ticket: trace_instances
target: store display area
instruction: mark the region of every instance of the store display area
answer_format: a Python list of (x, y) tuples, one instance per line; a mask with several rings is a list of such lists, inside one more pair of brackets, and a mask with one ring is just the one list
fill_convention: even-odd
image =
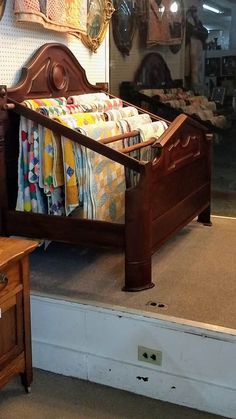
[(234, 274), (235, 266), (234, 250), (236, 246), (236, 219), (213, 218), (213, 227), (205, 227), (195, 221), (191, 223), (157, 252), (152, 259), (152, 276), (155, 287), (147, 291), (131, 293), (121, 291), (124, 275), (124, 261), (123, 254), (109, 249), (94, 249), (55, 243), (51, 243), (45, 252), (43, 246), (31, 255), (31, 286), (32, 292), (37, 291), (78, 301), (112, 305), (129, 309), (141, 310), (145, 313), (157, 313), (236, 329), (236, 308), (234, 298), (234, 293), (236, 286)]
[[(46, 251), (41, 247), (31, 257), (31, 272), (33, 359), (36, 367), (101, 383), (156, 398), (216, 413), (228, 417), (233, 417), (236, 410), (235, 397), (236, 382), (234, 373), (236, 336), (236, 311), (234, 300), (235, 282), (234, 278), (235, 264), (234, 252), (236, 241), (236, 219), (212, 217), (213, 227), (206, 227), (193, 221), (154, 255), (152, 263), (154, 288), (137, 293), (121, 292), (123, 277), (123, 255), (107, 249), (94, 250), (51, 242)], [(138, 346), (162, 351), (162, 365), (149, 364), (138, 359)]]

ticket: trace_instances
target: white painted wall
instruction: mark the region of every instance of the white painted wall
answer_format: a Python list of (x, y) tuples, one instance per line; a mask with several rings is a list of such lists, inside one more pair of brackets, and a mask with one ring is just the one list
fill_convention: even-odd
[[(109, 308), (36, 296), (31, 296), (32, 310), (33, 365), (38, 368), (99, 383), (154, 398), (186, 406), (236, 419), (236, 331), (209, 325), (161, 316), (138, 312), (129, 312), (125, 309), (114, 307)], [(138, 360), (138, 345), (162, 351), (162, 366), (154, 365)]]
[(44, 29), (32, 24), (22, 24), (15, 21), (12, 7), (13, 1), (7, 0), (5, 12), (0, 24), (0, 37), (1, 41), (0, 56), (0, 83), (11, 87), (18, 79), (21, 67), (25, 64), (34, 52), (42, 45), (49, 42), (57, 42), (62, 43), (69, 47), (85, 70), (88, 78), (91, 83), (104, 82), (109, 80), (109, 43), (108, 36), (95, 54), (90, 52), (82, 43), (81, 40), (71, 35), (63, 34), (57, 32)]

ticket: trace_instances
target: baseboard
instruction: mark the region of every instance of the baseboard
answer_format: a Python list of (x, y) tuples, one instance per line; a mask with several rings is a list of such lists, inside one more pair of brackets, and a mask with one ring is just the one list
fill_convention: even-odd
[[(183, 321), (163, 316), (147, 316), (147, 314), (126, 312), (118, 308), (110, 308), (47, 298), (32, 295), (32, 326), (33, 348), (33, 363), (35, 367), (65, 375), (76, 377), (154, 398), (202, 410), (232, 418), (236, 418), (236, 334), (234, 330), (219, 328), (212, 326)], [(162, 366), (154, 365), (138, 360), (138, 345), (145, 346), (162, 352)]]

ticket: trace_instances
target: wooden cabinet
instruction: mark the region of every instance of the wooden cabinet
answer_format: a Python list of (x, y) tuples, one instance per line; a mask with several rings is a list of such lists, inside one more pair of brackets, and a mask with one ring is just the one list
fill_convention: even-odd
[(31, 332), (30, 323), (30, 304), (29, 281), (29, 264), (28, 255), (38, 244), (33, 241), (0, 237), (0, 388), (6, 384), (13, 375), (17, 374), (21, 374), (22, 382), (25, 387), (26, 391), (29, 391), (32, 380)]

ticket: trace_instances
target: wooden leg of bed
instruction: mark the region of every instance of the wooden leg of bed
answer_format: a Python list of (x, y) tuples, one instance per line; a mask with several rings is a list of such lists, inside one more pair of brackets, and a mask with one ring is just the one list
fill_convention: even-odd
[(211, 217), (211, 209), (210, 204), (206, 209), (199, 214), (198, 218), (198, 222), (202, 223), (205, 226), (212, 226)]
[(126, 191), (125, 232), (125, 284), (122, 290), (133, 292), (152, 288), (154, 285), (152, 282), (151, 262), (152, 252), (152, 213), (151, 208), (152, 186), (152, 165), (151, 163), (145, 166), (141, 175), (138, 187), (132, 188)]
[(154, 287), (154, 285), (151, 280), (152, 276), (151, 271), (151, 256), (147, 260), (135, 262), (125, 261), (125, 284), (122, 290), (124, 291), (135, 292), (140, 291)]

